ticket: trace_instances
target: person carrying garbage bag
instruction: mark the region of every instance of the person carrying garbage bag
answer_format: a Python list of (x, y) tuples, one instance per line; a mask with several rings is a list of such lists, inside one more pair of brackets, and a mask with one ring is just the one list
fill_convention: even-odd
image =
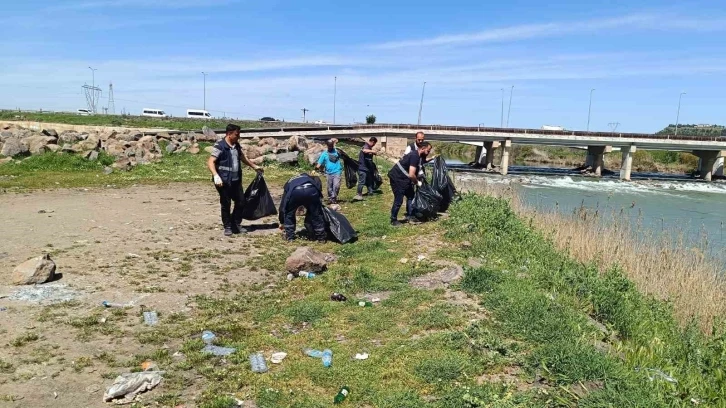
[(320, 178), (316, 176), (311, 176), (305, 173), (290, 178), (285, 184), (279, 210), (279, 214), (280, 228), (284, 230), (285, 238), (288, 242), (295, 239), (296, 225), (296, 210), (301, 206), (305, 208), (312, 226), (315, 239), (320, 242), (325, 242), (327, 235), (325, 227), (325, 220), (323, 212), (322, 199), (322, 184)]
[(414, 185), (422, 186), (422, 182), (418, 180), (418, 175), (422, 164), (433, 147), (427, 142), (424, 141), (418, 144), (418, 150), (413, 150), (396, 163), (388, 173), (392, 191), (394, 195), (394, 199), (391, 211), (391, 225), (396, 226), (402, 225), (398, 220), (398, 213), (403, 203), (403, 198), (406, 197), (406, 221), (410, 221), (412, 217), (412, 201), (415, 194)]
[(341, 176), (343, 171), (343, 167), (341, 157), (337, 151), (335, 145), (339, 141), (335, 139), (330, 139), (326, 142), (327, 150), (322, 152), (316, 165), (316, 170), (324, 170), (327, 181), (327, 191), (329, 204), (337, 204), (337, 198), (340, 190)]
[(359, 154), (359, 161), (360, 165), (358, 171), (358, 180), (357, 193), (353, 200), (356, 201), (363, 201), (363, 187), (367, 187), (367, 193), (369, 194), (376, 190), (374, 175), (376, 168), (373, 158), (377, 153), (372, 149), (378, 141), (376, 137), (371, 137), (363, 146)]
[[(250, 162), (243, 153), (238, 142), (240, 134), (240, 127), (233, 124), (227, 124), (225, 137), (214, 144), (207, 165), (213, 177), (213, 181), (220, 197), (221, 217), (224, 228), (224, 235), (228, 236), (247, 232), (241, 225), (243, 208), (245, 203), (242, 188), (242, 169), (241, 162), (259, 172), (263, 172), (262, 168)], [(231, 209), (231, 202), (234, 202), (234, 210)]]

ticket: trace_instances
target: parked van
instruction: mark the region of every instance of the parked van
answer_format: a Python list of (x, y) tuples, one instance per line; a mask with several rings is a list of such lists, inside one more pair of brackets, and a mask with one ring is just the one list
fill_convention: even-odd
[(187, 118), (209, 119), (213, 118), (212, 117), (208, 111), (204, 110), (187, 110)]
[(150, 108), (144, 108), (142, 112), (141, 116), (151, 117), (162, 118), (168, 117), (168, 116), (163, 110)]
[(76, 115), (88, 116), (93, 114), (93, 112), (91, 110), (87, 109), (77, 109), (76, 113), (78, 114)]

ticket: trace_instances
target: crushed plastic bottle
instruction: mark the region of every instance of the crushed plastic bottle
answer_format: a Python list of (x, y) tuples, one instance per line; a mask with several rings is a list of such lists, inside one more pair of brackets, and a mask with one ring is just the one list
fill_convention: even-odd
[(250, 354), (249, 358), (251, 366), (252, 371), (256, 373), (263, 373), (268, 371), (268, 368), (266, 364), (264, 356), (260, 352)]
[(373, 306), (372, 302), (363, 300), (361, 300), (358, 302), (358, 306), (363, 307), (371, 307)]
[(208, 345), (214, 343), (212, 342), (216, 339), (216, 335), (213, 332), (209, 331), (203, 331), (201, 337), (204, 343)]
[(104, 307), (109, 308), (123, 308), (127, 306), (125, 305), (116, 303), (112, 303), (107, 301), (103, 301), (102, 304)]
[(144, 311), (143, 314), (144, 320), (147, 325), (153, 326), (157, 324), (158, 322), (158, 316), (156, 311)]
[(323, 353), (322, 351), (309, 348), (305, 348), (303, 352), (310, 357), (317, 358), (321, 358), (323, 357)]
[(310, 272), (302, 271), (298, 273), (298, 275), (301, 279), (302, 278), (312, 279), (316, 277), (316, 274), (312, 272)]
[(340, 302), (344, 302), (348, 299), (342, 294), (338, 293), (332, 293), (330, 297), (331, 300)]
[(350, 391), (348, 386), (343, 386), (334, 398), (334, 404), (340, 404), (345, 401)]
[(326, 348), (323, 352), (322, 357), (323, 366), (326, 367), (330, 367), (332, 364), (332, 360), (333, 354), (331, 350)]

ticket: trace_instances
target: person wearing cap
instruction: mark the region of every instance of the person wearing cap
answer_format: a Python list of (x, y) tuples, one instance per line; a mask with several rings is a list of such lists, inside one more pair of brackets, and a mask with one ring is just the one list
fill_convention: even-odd
[(291, 241), (295, 239), (296, 226), (296, 212), (298, 208), (303, 207), (305, 208), (311, 222), (315, 239), (320, 242), (325, 242), (327, 235), (325, 228), (325, 222), (322, 203), (322, 184), (319, 177), (303, 173), (291, 178), (285, 183), (278, 213), (279, 215), (280, 229), (284, 229), (284, 236), (287, 241)]
[(336, 204), (340, 188), (341, 179), (343, 168), (341, 158), (335, 147), (337, 139), (329, 139), (326, 143), (327, 147), (326, 151), (322, 152), (316, 165), (316, 169), (319, 170), (324, 169), (327, 181), (327, 191), (329, 204)]
[[(229, 123), (226, 128), (226, 134), (224, 138), (216, 142), (213, 147), (207, 163), (208, 168), (212, 174), (214, 183), (220, 198), (221, 217), (224, 228), (224, 235), (229, 236), (246, 232), (241, 226), (244, 203), (244, 196), (242, 188), (242, 167), (240, 163), (243, 163), (255, 170), (261, 172), (262, 168), (250, 162), (243, 153), (238, 142), (240, 134), (240, 127)], [(230, 205), (234, 201), (234, 210)]]
[(391, 211), (391, 225), (400, 227), (401, 223), (397, 219), (399, 211), (403, 203), (403, 198), (406, 197), (406, 220), (412, 220), (412, 202), (415, 193), (414, 186), (421, 186), (422, 182), (418, 178), (418, 174), (428, 154), (430, 154), (432, 147), (428, 142), (424, 141), (417, 145), (417, 150), (413, 150), (407, 154), (392, 167), (388, 174), (394, 199)]

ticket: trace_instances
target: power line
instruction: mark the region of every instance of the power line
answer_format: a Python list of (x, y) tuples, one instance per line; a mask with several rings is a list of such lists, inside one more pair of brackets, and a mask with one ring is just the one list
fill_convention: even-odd
[(111, 82), (109, 85), (109, 91), (108, 102), (106, 111), (107, 115), (110, 111), (111, 114), (115, 114), (115, 103), (114, 99), (113, 86)]

